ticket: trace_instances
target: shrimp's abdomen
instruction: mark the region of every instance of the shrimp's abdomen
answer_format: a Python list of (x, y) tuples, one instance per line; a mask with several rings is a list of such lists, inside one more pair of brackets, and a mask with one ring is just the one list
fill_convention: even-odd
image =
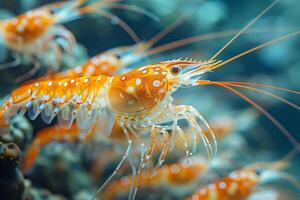
[(1, 109), (1, 114), (0, 118), (8, 119), (14, 116), (18, 111), (23, 113), (27, 111), (29, 118), (33, 120), (40, 114), (44, 122), (51, 123), (52, 119), (57, 115), (59, 124), (65, 128), (69, 128), (76, 117), (77, 126), (81, 130), (89, 129), (92, 125), (97, 115), (96, 110), (99, 109), (104, 109), (105, 105), (105, 98), (106, 84), (109, 78), (105, 76), (99, 76), (95, 77), (85, 77), (74, 79), (52, 80), (46, 81), (42, 81), (23, 86), (13, 91), (11, 97)]

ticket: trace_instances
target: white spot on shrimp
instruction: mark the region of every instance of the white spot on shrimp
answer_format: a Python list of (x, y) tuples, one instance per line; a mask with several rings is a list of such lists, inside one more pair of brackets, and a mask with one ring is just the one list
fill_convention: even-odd
[(164, 93), (165, 91), (164, 87), (163, 89), (162, 87), (159, 91), (159, 93)]
[(73, 84), (74, 82), (75, 84), (75, 80), (73, 78), (70, 82)]
[(157, 67), (156, 69), (155, 67), (155, 71), (160, 71), (161, 68)]
[(195, 194), (192, 196), (192, 200), (199, 200), (199, 199), (198, 195)]
[(140, 85), (141, 83), (141, 79), (137, 78), (136, 81), (136, 85)]
[(145, 74), (148, 72), (145, 68), (143, 71), (142, 69), (142, 73)]
[(81, 73), (82, 72), (82, 68), (79, 66), (78, 66), (74, 69), (76, 73)]
[(64, 85), (64, 87), (67, 87), (68, 86), (68, 82), (65, 82)]
[(135, 91), (134, 87), (129, 86), (127, 89), (127, 90), (129, 93), (133, 93)]
[(134, 103), (134, 101), (132, 100), (130, 101), (128, 101), (128, 105), (133, 105)]
[(126, 80), (126, 76), (122, 76), (121, 79), (122, 81)]
[(90, 76), (95, 70), (95, 67), (93, 65), (89, 65), (87, 71), (87, 72)]
[(229, 177), (233, 179), (238, 179), (238, 175), (234, 172), (233, 172), (229, 174)]
[(201, 195), (204, 195), (208, 192), (204, 189), (202, 189), (199, 191)]
[(158, 72), (154, 72), (155, 75), (158, 75), (160, 73)]
[(237, 183), (233, 182), (229, 187), (227, 191), (229, 193), (227, 194), (234, 195), (238, 187)]
[(220, 182), (219, 185), (220, 190), (221, 189), (225, 189), (227, 185), (226, 184), (225, 182)]
[(159, 87), (161, 84), (162, 83), (158, 80), (154, 80), (153, 83), (154, 88), (155, 87)]
[(34, 84), (35, 87), (39, 87), (39, 83), (38, 82)]
[(170, 169), (172, 173), (176, 174), (180, 172), (180, 168), (177, 164), (173, 164)]
[(209, 184), (209, 186), (208, 187), (212, 190), (216, 188), (215, 184)]
[(88, 83), (89, 79), (87, 77), (84, 81), (85, 84)]
[(103, 64), (101, 67), (101, 68), (103, 71), (107, 71), (108, 67), (106, 64)]
[(163, 70), (162, 75), (166, 75), (167, 73), (168, 72), (164, 71)]
[(48, 85), (50, 88), (53, 84), (53, 82), (51, 80), (49, 83), (48, 81)]

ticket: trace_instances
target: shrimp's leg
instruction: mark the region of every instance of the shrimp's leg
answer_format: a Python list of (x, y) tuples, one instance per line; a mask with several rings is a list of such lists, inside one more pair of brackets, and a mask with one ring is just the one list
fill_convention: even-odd
[(150, 141), (148, 149), (145, 155), (144, 156), (143, 148), (142, 151), (140, 163), (140, 165), (137, 172), (137, 176), (138, 180), (135, 182), (135, 186), (134, 191), (132, 195), (131, 199), (134, 200), (138, 189), (141, 177), (141, 174), (143, 169), (147, 163), (151, 158), (152, 156), (156, 145), (155, 145), (157, 141), (157, 137), (160, 132), (160, 129), (157, 127), (153, 125), (151, 128)]
[(153, 178), (157, 173), (157, 172), (161, 166), (164, 162), (170, 146), (170, 137), (168, 131), (164, 129), (162, 129), (163, 139), (163, 147), (157, 163), (153, 171), (152, 176)]
[(60, 36), (56, 41), (58, 45), (62, 47), (63, 51), (67, 52), (67, 54), (70, 54), (72, 49), (72, 47), (74, 47), (76, 43), (76, 40), (73, 34), (65, 28), (62, 26), (57, 26), (54, 31), (55, 33), (55, 35)]
[(15, 82), (18, 83), (20, 83), (28, 79), (33, 76), (40, 70), (41, 66), (41, 65), (39, 61), (35, 61), (34, 64), (33, 68), (28, 72), (26, 72), (26, 73), (22, 75), (17, 78), (16, 78)]
[[(193, 132), (197, 134), (198, 138), (200, 138), (204, 144), (208, 153), (209, 158), (210, 158), (216, 154), (217, 148), (217, 142), (213, 131), (208, 123), (205, 119), (196, 109), (191, 106), (183, 105), (177, 107), (182, 110), (183, 115), (184, 115), (191, 126)], [(203, 131), (202, 127), (203, 125), (206, 131), (206, 132)], [(198, 122), (199, 120), (200, 124)]]
[(131, 181), (129, 194), (128, 199), (129, 200), (130, 200), (132, 195), (133, 195), (134, 190), (134, 186), (136, 174), (136, 168), (133, 160), (130, 154), (128, 157), (128, 161), (131, 167), (132, 171), (132, 177)]
[(15, 53), (13, 53), (12, 56), (14, 59), (13, 61), (5, 63), (0, 64), (0, 70), (9, 69), (7, 68), (12, 68), (16, 67), (21, 64), (22, 60), (19, 54)]
[(92, 198), (92, 200), (96, 199), (97, 196), (103, 189), (116, 175), (120, 169), (124, 162), (128, 157), (130, 153), (132, 145), (132, 140), (129, 134), (128, 128), (126, 126), (123, 120), (120, 120), (120, 126), (122, 129), (127, 138), (128, 143), (126, 151), (121, 160), (117, 166), (114, 171), (104, 183), (98, 188), (96, 192)]
[(53, 41), (49, 47), (49, 50), (54, 50), (54, 60), (55, 60), (52, 64), (51, 58), (47, 65), (50, 66), (52, 66), (53, 69), (49, 69), (48, 71), (58, 71), (60, 67), (61, 61), (61, 55), (62, 53), (60, 48), (57, 43), (54, 42)]

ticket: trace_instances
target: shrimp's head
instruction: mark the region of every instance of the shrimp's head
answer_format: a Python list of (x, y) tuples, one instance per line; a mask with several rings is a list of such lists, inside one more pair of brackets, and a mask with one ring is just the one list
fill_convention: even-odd
[(284, 168), (288, 165), (288, 162), (284, 160), (280, 160), (276, 162), (262, 162), (251, 164), (238, 171), (230, 173), (230, 177), (236, 180), (237, 179), (248, 183), (248, 185), (254, 187), (259, 184), (265, 184), (271, 182), (280, 178), (286, 179), (287, 180), (293, 182), (290, 177), (281, 171)]
[(164, 103), (167, 103), (171, 93), (184, 84), (188, 84), (185, 79), (185, 73), (190, 70), (199, 65), (200, 63), (192, 61), (187, 61), (177, 60), (173, 61), (161, 62), (145, 66), (117, 76), (114, 76), (108, 89), (108, 103), (114, 112), (131, 115), (142, 112), (147, 112)]

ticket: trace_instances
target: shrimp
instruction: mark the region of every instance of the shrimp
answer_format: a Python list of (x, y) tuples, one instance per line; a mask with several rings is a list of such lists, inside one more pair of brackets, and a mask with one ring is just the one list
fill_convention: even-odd
[[(194, 190), (189, 188), (193, 188), (198, 177), (202, 175), (208, 168), (208, 163), (195, 163), (188, 165), (181, 163), (174, 163), (176, 164), (171, 164), (163, 166), (160, 170), (158, 174), (153, 177), (150, 170), (143, 170), (142, 175), (140, 182), (140, 187), (143, 188), (151, 187), (152, 188), (164, 187), (171, 188), (175, 190), (181, 188), (181, 192), (185, 187), (187, 191), (188, 190)], [(131, 186), (130, 180), (134, 179), (134, 182), (138, 182), (137, 177), (125, 176), (120, 179), (111, 182), (103, 192), (102, 198), (106, 200), (112, 200), (117, 198), (117, 196), (126, 195), (130, 192)]]
[[(113, 3), (116, 1), (103, 1), (90, 4), (84, 6), (87, 0), (77, 0), (75, 1), (70, 1), (50, 4), (24, 13), (12, 19), (1, 21), (0, 24), (1, 35), (4, 41), (4, 44), (15, 52), (23, 56), (27, 60), (34, 61), (35, 67), (27, 74), (19, 78), (22, 81), (28, 78), (37, 72), (41, 64), (51, 67), (50, 71), (58, 71), (61, 64), (62, 52), (70, 52), (76, 43), (76, 39), (72, 33), (61, 25), (60, 24), (73, 20), (87, 13), (97, 13), (99, 8), (117, 8), (118, 4)], [(128, 25), (120, 19), (111, 14), (108, 16), (117, 18), (119, 21), (119, 25), (129, 33), (137, 43), (139, 39)], [(18, 62), (13, 62), (11, 68), (19, 64)], [(124, 4), (122, 8), (131, 7)], [(4, 64), (2, 68), (6, 68), (9, 66)], [(136, 11), (142, 12), (137, 7)], [(105, 18), (110, 13), (106, 13)]]
[(273, 180), (275, 176), (277, 178), (282, 178), (287, 180), (291, 183), (300, 191), (300, 186), (294, 178), (289, 175), (279, 171), (280, 170), (286, 167), (290, 160), (300, 152), (296, 147), (288, 153), (285, 157), (278, 161), (271, 163), (259, 163), (251, 164), (241, 169), (232, 172), (227, 176), (206, 186), (203, 187), (188, 198), (186, 200), (202, 200), (213, 199), (217, 200), (222, 199), (231, 200), (244, 200), (248, 198), (255, 190), (260, 184), (267, 183)]
[[(156, 140), (161, 138), (163, 145), (158, 161), (154, 169), (154, 174), (164, 162), (173, 140), (177, 136), (191, 134), (195, 140), (203, 143), (209, 158), (213, 157), (216, 153), (217, 145), (215, 136), (210, 126), (200, 112), (190, 105), (174, 105), (172, 96), (179, 88), (196, 87), (200, 85), (218, 83), (198, 79), (202, 74), (209, 72), (253, 51), (257, 50), (293, 36), (299, 35), (300, 31), (297, 31), (258, 46), (245, 52), (224, 61), (216, 61), (214, 56), (207, 61), (197, 61), (180, 59), (160, 62), (144, 66), (119, 75), (111, 76), (104, 76), (84, 77), (73, 79), (54, 80), (42, 81), (23, 86), (15, 90), (0, 111), (1, 122), (8, 123), (11, 117), (18, 113), (24, 113), (28, 110), (29, 118), (34, 119), (41, 113), (42, 119), (49, 124), (56, 115), (60, 125), (69, 129), (75, 118), (79, 130), (85, 134), (95, 123), (99, 130), (109, 130), (113, 123), (113, 119), (110, 124), (104, 123), (100, 119), (115, 117), (119, 122), (128, 142), (127, 148), (124, 155), (113, 173), (97, 191), (96, 196), (116, 174), (129, 155), (134, 137), (144, 145), (139, 134), (149, 135), (149, 143), (146, 152), (142, 151), (139, 173), (152, 156)], [(192, 131), (188, 133), (183, 131), (178, 122), (184, 120), (191, 126)], [(299, 143), (287, 132), (283, 132), (295, 146)], [(272, 118), (268, 118), (281, 130), (285, 130), (279, 123)], [(203, 134), (203, 128), (209, 129), (208, 134)], [(236, 38), (243, 32), (239, 32), (234, 38)], [(298, 93), (287, 89), (280, 89), (287, 91)], [(270, 5), (263, 13), (271, 7)], [(258, 110), (262, 111), (260, 106)]]

